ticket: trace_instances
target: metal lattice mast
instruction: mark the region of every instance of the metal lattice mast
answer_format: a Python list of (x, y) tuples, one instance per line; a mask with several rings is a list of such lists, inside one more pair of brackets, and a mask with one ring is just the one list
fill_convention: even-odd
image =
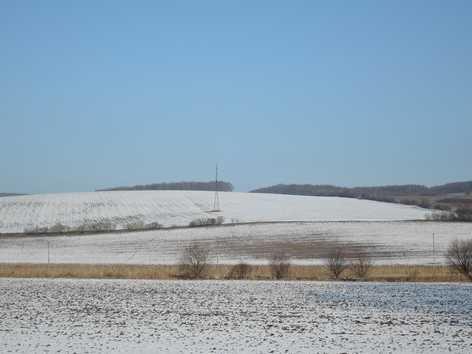
[(213, 207), (213, 211), (220, 211), (220, 205), (218, 187), (218, 164), (216, 165), (215, 182), (215, 190)]

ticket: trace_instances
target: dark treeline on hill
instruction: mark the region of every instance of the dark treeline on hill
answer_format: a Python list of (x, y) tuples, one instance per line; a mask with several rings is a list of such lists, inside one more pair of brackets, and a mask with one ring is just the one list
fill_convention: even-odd
[[(215, 191), (215, 181), (204, 182), (188, 181), (180, 182), (159, 183), (143, 185), (130, 186), (116, 187), (96, 190), (99, 191), (129, 191), (152, 190), (183, 190), (206, 191)], [(233, 185), (229, 182), (222, 181), (218, 181), (216, 186), (218, 191), (233, 191)]]
[[(460, 182), (450, 183), (438, 186), (430, 187), (422, 185), (400, 185), (365, 187), (354, 187), (352, 188), (329, 185), (293, 184), (281, 184), (257, 189), (250, 192), (257, 193), (268, 193), (313, 196), (333, 196), (364, 199), (388, 202), (400, 203), (412, 205), (416, 205), (427, 208), (433, 208), (441, 210), (448, 210), (460, 208), (467, 208), (471, 207), (472, 201), (472, 181)], [(453, 198), (440, 198), (452, 194), (456, 196)]]
[(363, 187), (354, 187), (352, 188), (329, 185), (293, 184), (282, 184), (261, 188), (251, 191), (257, 193), (266, 193), (289, 194), (300, 195), (323, 196), (336, 196), (362, 198), (365, 197), (379, 197), (408, 196), (412, 195), (423, 196), (435, 196), (454, 193), (472, 193), (472, 181), (467, 182), (456, 182), (433, 187), (429, 187), (422, 185), (395, 185), (385, 186)]
[(319, 196), (334, 196), (356, 198), (362, 198), (369, 199), (374, 198), (381, 199), (385, 201), (395, 201), (388, 199), (393, 196), (406, 196), (414, 194), (417, 195), (426, 195), (428, 188), (424, 186), (418, 185), (378, 186), (380, 187), (355, 187), (353, 188), (341, 187), (330, 185), (313, 185), (307, 184), (303, 185), (291, 184), (289, 185), (282, 184), (271, 186), (250, 191), (256, 193), (271, 193), (296, 195)]
[(457, 182), (431, 187), (429, 188), (429, 192), (435, 195), (447, 194), (452, 193), (472, 193), (472, 181), (467, 181), (469, 182)]
[(0, 197), (16, 196), (19, 196), (24, 195), (26, 194), (12, 193), (0, 193)]

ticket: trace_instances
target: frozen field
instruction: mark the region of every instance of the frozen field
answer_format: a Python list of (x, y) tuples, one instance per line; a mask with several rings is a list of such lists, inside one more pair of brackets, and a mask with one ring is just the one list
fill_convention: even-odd
[(214, 353), (316, 353), (363, 353), (394, 352), (437, 353), (470, 353), (472, 349), (472, 286), (463, 284), (414, 284), (292, 282), (186, 281), (48, 280), (30, 280), (0, 279), (0, 353), (15, 352), (24, 353), (41, 352), (90, 353), (94, 352), (143, 353), (171, 352)]
[(125, 228), (128, 224), (137, 222), (150, 223), (158, 223), (166, 227), (177, 226), (186, 226), (195, 219), (214, 218), (219, 215), (224, 217), (226, 223), (265, 221), (335, 221), (358, 220), (413, 220), (424, 219), (428, 211), (417, 207), (346, 198), (328, 197), (314, 197), (245, 193), (220, 193), (221, 206), (222, 212), (218, 213), (211, 212), (214, 192), (190, 191), (127, 191), (125, 192), (103, 192), (37, 195), (0, 198), (0, 233), (21, 233), (36, 227), (50, 227), (58, 223), (71, 227), (77, 227), (86, 223), (110, 223), (116, 229)]
[[(111, 223), (113, 228), (122, 229), (134, 222), (152, 223), (156, 222), (164, 226), (187, 226), (192, 220), (224, 216), (226, 223), (240, 224), (211, 227), (163, 229), (143, 232), (115, 233), (80, 236), (54, 236), (0, 237), (0, 262), (61, 263), (173, 264), (178, 262), (183, 248), (190, 242), (196, 240), (210, 249), (212, 263), (233, 263), (243, 260), (250, 263), (265, 263), (274, 251), (282, 249), (291, 257), (293, 263), (304, 264), (321, 263), (321, 258), (334, 243), (344, 243), (354, 247), (368, 250), (377, 263), (407, 263), (422, 264), (444, 262), (443, 254), (452, 239), (472, 237), (472, 224), (413, 221), (424, 218), (428, 211), (420, 208), (395, 204), (345, 198), (325, 197), (313, 197), (242, 193), (220, 193), (222, 213), (211, 212), (213, 192), (183, 191), (129, 191), (21, 196), (0, 198), (0, 233), (20, 233), (35, 227), (49, 227), (59, 223), (71, 227), (76, 227), (85, 223)], [(435, 240), (433, 253), (433, 233)]]
[[(334, 242), (340, 242), (368, 250), (377, 264), (386, 263), (426, 264), (444, 262), (443, 255), (450, 241), (456, 238), (472, 238), (472, 223), (411, 222), (333, 222), (256, 224), (161, 230), (130, 233), (122, 233), (79, 236), (4, 237), (0, 238), (0, 263), (14, 262), (43, 263), (48, 262), (48, 247), (50, 261), (54, 263), (109, 263), (132, 264), (172, 264), (178, 262), (183, 248), (190, 242), (200, 242), (211, 250), (211, 263), (232, 263), (244, 260), (250, 263), (266, 263), (273, 251), (282, 249), (291, 257), (293, 263), (304, 264), (320, 263), (323, 250)], [(433, 251), (433, 232), (435, 236), (434, 254)]]

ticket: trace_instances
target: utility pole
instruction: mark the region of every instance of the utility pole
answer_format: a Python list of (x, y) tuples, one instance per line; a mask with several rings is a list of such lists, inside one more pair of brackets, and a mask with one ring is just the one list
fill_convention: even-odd
[(433, 237), (433, 263), (436, 264), (435, 249), (435, 234), (434, 231), (432, 235)]
[(48, 266), (50, 263), (50, 242), (48, 239), (47, 243), (48, 257)]

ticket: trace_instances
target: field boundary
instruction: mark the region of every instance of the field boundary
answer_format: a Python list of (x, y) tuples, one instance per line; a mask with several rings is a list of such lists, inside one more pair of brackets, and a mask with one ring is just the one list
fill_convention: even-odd
[(65, 236), (83, 236), (109, 234), (117, 234), (138, 233), (163, 231), (184, 229), (205, 228), (228, 227), (251, 225), (280, 224), (319, 224), (342, 223), (366, 223), (373, 224), (402, 223), (430, 223), (434, 222), (449, 223), (465, 223), (460, 221), (438, 221), (423, 219), (411, 219), (409, 220), (337, 220), (321, 221), (299, 220), (277, 221), (257, 221), (249, 222), (227, 223), (212, 225), (203, 225), (189, 226), (189, 225), (161, 227), (152, 229), (124, 229), (106, 230), (80, 231), (48, 232), (28, 233), (30, 232), (8, 233), (0, 233), (0, 238), (44, 237)]
[[(171, 280), (184, 279), (179, 273), (179, 265), (139, 265), (117, 264), (44, 264), (22, 263), (1, 263), (0, 268), (0, 278), (66, 278), (89, 279), (136, 279)], [(467, 282), (467, 280), (459, 274), (451, 271), (449, 267), (441, 265), (373, 265), (367, 276), (363, 281), (378, 282)], [(296, 281), (328, 281), (332, 279), (324, 266), (320, 265), (303, 266), (299, 265), (292, 265), (285, 280)], [(234, 265), (221, 264), (217, 265), (209, 265), (208, 270), (202, 280), (216, 280), (233, 279), (230, 275)], [(246, 280), (273, 280), (269, 265), (249, 265), (249, 271)], [(338, 280), (345, 281), (360, 281), (348, 272)]]

